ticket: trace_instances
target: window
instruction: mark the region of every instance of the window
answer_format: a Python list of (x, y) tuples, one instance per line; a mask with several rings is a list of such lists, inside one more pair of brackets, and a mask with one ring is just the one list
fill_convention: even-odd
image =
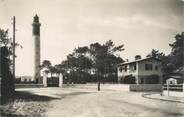
[(127, 72), (127, 66), (124, 67), (125, 72)]
[(153, 68), (152, 64), (145, 64), (145, 70), (152, 70)]
[(122, 72), (123, 68), (121, 67), (119, 67), (119, 71)]
[(134, 65), (134, 70), (136, 70), (136, 65)]
[(155, 70), (158, 70), (158, 66), (155, 66)]

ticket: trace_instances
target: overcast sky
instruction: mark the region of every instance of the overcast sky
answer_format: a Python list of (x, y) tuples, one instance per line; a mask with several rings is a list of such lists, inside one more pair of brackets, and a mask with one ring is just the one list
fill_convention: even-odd
[(95, 42), (103, 43), (110, 39), (116, 43), (114, 44), (125, 44), (125, 51), (121, 52), (120, 54), (123, 59), (128, 59), (133, 60), (134, 56), (138, 54), (143, 58), (153, 49), (158, 49), (167, 54), (170, 52), (170, 48), (168, 44), (173, 42), (175, 34), (180, 33), (182, 29), (181, 21), (184, 20), (182, 16), (182, 4), (181, 0), (0, 0), (0, 28), (9, 29), (11, 38), (12, 36), (11, 16), (16, 16), (16, 39), (23, 47), (23, 49), (17, 49), (16, 68), (16, 75), (32, 75), (33, 71), (33, 51), (32, 24), (33, 17), (36, 13), (40, 17), (41, 27), (41, 60), (49, 59), (54, 64), (59, 63), (66, 58), (66, 55), (72, 52), (74, 48), (81, 46), (85, 46)]

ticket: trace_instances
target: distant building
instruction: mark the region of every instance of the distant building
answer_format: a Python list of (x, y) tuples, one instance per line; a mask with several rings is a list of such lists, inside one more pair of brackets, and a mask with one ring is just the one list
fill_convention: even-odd
[(16, 76), (16, 83), (30, 83), (34, 81), (34, 78), (31, 76)]
[(183, 76), (178, 74), (174, 74), (176, 75), (171, 75), (166, 78), (166, 80), (164, 80), (164, 84), (165, 82), (167, 84), (169, 81), (170, 83), (168, 84), (183, 84)]
[(120, 83), (135, 84), (133, 83), (140, 84), (157, 84), (162, 83), (162, 76), (161, 65), (161, 61), (155, 58), (149, 57), (151, 58), (140, 59), (142, 58), (140, 56), (138, 60), (136, 57), (136, 60), (131, 62), (126, 62), (118, 65), (118, 80)]
[(166, 80), (166, 83), (170, 85), (177, 85), (177, 80), (173, 78), (170, 78)]

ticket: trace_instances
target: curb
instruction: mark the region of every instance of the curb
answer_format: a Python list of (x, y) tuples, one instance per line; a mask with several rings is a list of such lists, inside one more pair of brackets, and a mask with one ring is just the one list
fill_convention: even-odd
[(180, 101), (168, 99), (164, 99), (158, 98), (149, 97), (148, 95), (159, 94), (161, 93), (145, 93), (147, 94), (142, 94), (141, 96), (148, 99), (158, 100), (171, 102), (182, 103), (184, 104), (184, 101)]

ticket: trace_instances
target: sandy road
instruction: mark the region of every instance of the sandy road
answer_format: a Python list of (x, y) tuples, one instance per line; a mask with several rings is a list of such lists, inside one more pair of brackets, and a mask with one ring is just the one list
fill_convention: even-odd
[(94, 88), (95, 89), (75, 88), (43, 88), (39, 89), (25, 89), (25, 91), (28, 91), (39, 95), (43, 95), (57, 98), (47, 102), (50, 106), (47, 108), (47, 112), (43, 115), (45, 116), (50, 117), (184, 117), (184, 104), (182, 103), (165, 102), (165, 101), (154, 100), (143, 98), (141, 95), (142, 93), (131, 92), (110, 90), (103, 90), (99, 92)]
[[(8, 105), (8, 108), (5, 110), (14, 115), (32, 115), (36, 116), (57, 117), (184, 117), (184, 103), (177, 103), (165, 101), (148, 99), (141, 97), (142, 93), (131, 92), (119, 90), (106, 90), (102, 89), (99, 93), (95, 87), (85, 88), (74, 87), (72, 88), (27, 88), (17, 89), (18, 92), (23, 92), (23, 96), (26, 92), (31, 94), (25, 97), (21, 102), (17, 102), (12, 105)], [(13, 110), (12, 107), (16, 107)], [(20, 98), (22, 98), (21, 94)], [(29, 100), (26, 99), (29, 98)]]

